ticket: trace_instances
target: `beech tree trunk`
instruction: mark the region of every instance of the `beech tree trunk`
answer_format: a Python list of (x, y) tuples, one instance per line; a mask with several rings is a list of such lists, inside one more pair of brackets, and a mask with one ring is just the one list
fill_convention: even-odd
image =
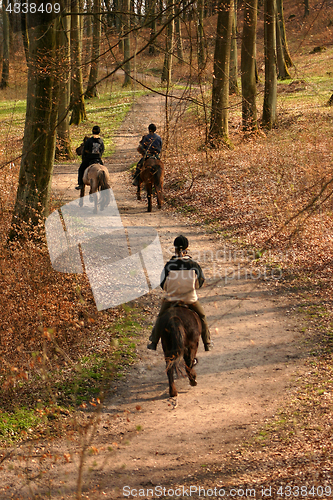
[(280, 31), (281, 40), (285, 62), (288, 68), (293, 66), (293, 64), (289, 50), (287, 42), (286, 32), (285, 25), (283, 9), (283, 0), (277, 0), (277, 15)]
[[(41, 223), (41, 219), (47, 215), (53, 168), (56, 134), (57, 112), (57, 105), (59, 88), (58, 83), (58, 48), (59, 18), (49, 23), (49, 14), (35, 13), (39, 24), (29, 29), (30, 48), (29, 52), (27, 102), (22, 156), (16, 200), (12, 222), (12, 228), (10, 234), (10, 238), (23, 236), (21, 230), (26, 231)], [(33, 23), (36, 24), (36, 16)]]
[[(151, 40), (155, 37), (156, 29), (156, 4), (154, 0), (149, 0), (149, 10), (148, 14), (150, 18), (150, 40)], [(156, 51), (156, 47), (154, 41), (152, 41), (149, 45), (149, 54), (151, 55), (155, 55)]]
[(91, 65), (88, 83), (87, 90), (84, 97), (89, 98), (96, 97), (98, 96), (97, 87), (96, 85), (98, 80), (99, 62), (100, 52), (101, 30), (101, 18), (100, 9), (101, 9), (99, 0), (94, 0), (93, 7), (93, 34), (91, 56)]
[(214, 59), (213, 86), (212, 89), (212, 103), (210, 127), (208, 138), (209, 144), (216, 147), (220, 141), (228, 143), (228, 117), (229, 95), (229, 75), (230, 53), (231, 39), (233, 18), (234, 0), (221, 0), (220, 2), (217, 25), (217, 29)]
[(198, 50), (198, 67), (199, 71), (204, 70), (206, 63), (206, 47), (204, 31), (203, 23), (204, 19), (204, 0), (198, 0), (197, 3), (198, 12), (197, 13), (197, 28)]
[(9, 50), (10, 42), (9, 25), (9, 21), (8, 14), (6, 10), (7, 5), (7, 1), (3, 0), (2, 5), (2, 21), (3, 27), (2, 32), (3, 30), (2, 54), (2, 75), (0, 84), (0, 88), (3, 89), (7, 87), (9, 83)]
[(276, 34), (277, 56), (277, 60), (278, 78), (281, 80), (290, 79), (291, 77), (285, 60), (281, 34), (280, 28), (280, 24), (278, 18), (278, 14), (276, 17)]
[(263, 126), (270, 130), (274, 127), (277, 119), (276, 106), (277, 108), (277, 73), (276, 34), (276, 0), (265, 0), (264, 14), (265, 24), (264, 22), (265, 41), (264, 45), (265, 53), (265, 86), (263, 110), (263, 115), (262, 120)]
[(168, 22), (166, 30), (166, 39), (164, 65), (163, 65), (161, 81), (162, 83), (166, 83), (168, 87), (171, 83), (172, 69), (172, 59), (174, 39), (174, 18), (173, 20), (174, 12), (174, 5), (173, 0), (168, 0), (167, 6), (168, 6)]
[(130, 0), (123, 0), (124, 30), (123, 44), (124, 50), (124, 64), (123, 68), (125, 73), (123, 86), (131, 85), (132, 82), (131, 77), (131, 62), (126, 60), (130, 58), (130, 31), (131, 27), (130, 14), (131, 4)]
[(70, 124), (80, 125), (81, 121), (86, 120), (86, 114), (84, 98), (83, 86), (82, 63), (82, 44), (81, 29), (79, 11), (79, 4), (78, 0), (72, 0), (71, 5), (71, 10), (72, 14), (71, 19), (71, 45), (72, 59), (71, 57), (72, 65), (72, 84), (71, 101), (72, 113), (70, 121)]
[(183, 63), (184, 61), (183, 45), (181, 29), (181, 22), (179, 12), (179, 6), (177, 6), (176, 9), (177, 16), (175, 19), (175, 41), (177, 54), (178, 62)]
[(232, 28), (231, 47), (230, 60), (230, 64), (229, 87), (229, 94), (238, 94), (239, 92), (237, 77), (238, 75), (238, 66), (237, 43), (237, 12), (235, 7), (234, 12)]
[(241, 51), (241, 73), (242, 95), (242, 124), (244, 132), (245, 131), (257, 130), (257, 119), (256, 96), (257, 92), (256, 81), (256, 42), (257, 20), (257, 6), (258, 0), (248, 0), (245, 5), (244, 12), (243, 31)]
[[(61, 59), (61, 66), (59, 66), (59, 96), (58, 115), (57, 138), (56, 158), (60, 157), (68, 159), (72, 159), (74, 156), (71, 149), (71, 144), (69, 122), (69, 114), (68, 112), (70, 104), (70, 52), (70, 16), (63, 16), (61, 19), (61, 25), (59, 35), (59, 52)], [(66, 12), (68, 12), (68, 6), (66, 6)]]

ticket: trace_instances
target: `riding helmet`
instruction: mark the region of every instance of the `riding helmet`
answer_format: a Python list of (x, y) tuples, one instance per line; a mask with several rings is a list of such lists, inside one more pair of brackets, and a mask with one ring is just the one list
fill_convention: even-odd
[(150, 131), (154, 133), (155, 133), (156, 129), (156, 125), (152, 123), (152, 125), (151, 123), (148, 127), (148, 131)]
[(174, 243), (175, 248), (181, 250), (185, 250), (187, 249), (189, 244), (188, 240), (185, 236), (181, 235), (175, 238)]
[(96, 125), (96, 126), (93, 127), (92, 132), (94, 135), (99, 135), (100, 133), (100, 127)]

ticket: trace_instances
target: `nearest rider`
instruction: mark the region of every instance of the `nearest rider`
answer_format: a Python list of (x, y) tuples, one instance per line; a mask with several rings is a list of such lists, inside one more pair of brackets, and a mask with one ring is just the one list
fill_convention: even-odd
[(148, 127), (148, 134), (142, 137), (137, 150), (142, 156), (137, 165), (134, 175), (133, 185), (138, 186), (140, 172), (143, 165), (144, 160), (150, 157), (154, 157), (158, 159), (162, 148), (162, 140), (160, 136), (156, 132), (156, 128), (155, 124), (150, 124)]
[(100, 131), (100, 126), (94, 126), (92, 130), (92, 137), (88, 138), (84, 141), (82, 157), (82, 162), (79, 168), (78, 173), (78, 186), (74, 189), (81, 190), (83, 187), (83, 177), (85, 169), (92, 164), (96, 164), (98, 163), (104, 165), (101, 158), (104, 152), (104, 144), (103, 140), (99, 137)]
[(186, 237), (180, 235), (174, 240), (175, 254), (166, 264), (162, 273), (161, 280), (161, 287), (166, 293), (165, 297), (162, 302), (161, 308), (156, 321), (155, 325), (149, 338), (150, 342), (147, 346), (147, 348), (155, 351), (160, 338), (159, 325), (159, 320), (166, 310), (182, 301), (188, 307), (197, 313), (201, 320), (202, 326), (202, 331), (201, 335), (204, 345), (206, 351), (210, 351), (213, 345), (210, 339), (210, 334), (204, 310), (197, 297), (196, 288), (200, 288), (203, 284), (205, 279), (200, 265), (187, 255), (188, 241)]

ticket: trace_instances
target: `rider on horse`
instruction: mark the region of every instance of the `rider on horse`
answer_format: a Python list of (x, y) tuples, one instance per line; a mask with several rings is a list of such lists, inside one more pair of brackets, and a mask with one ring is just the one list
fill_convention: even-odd
[(181, 235), (174, 240), (175, 254), (166, 264), (162, 273), (161, 280), (161, 287), (167, 293), (162, 302), (161, 308), (156, 321), (155, 325), (149, 338), (150, 342), (147, 346), (147, 348), (155, 351), (160, 338), (159, 325), (159, 318), (171, 307), (183, 302), (190, 309), (196, 312), (200, 318), (202, 325), (202, 338), (204, 345), (206, 351), (210, 351), (213, 345), (210, 339), (210, 334), (204, 310), (197, 297), (196, 288), (200, 288), (203, 284), (205, 279), (200, 265), (196, 262), (187, 254), (188, 242), (187, 238)]
[(86, 168), (92, 164), (96, 164), (98, 163), (104, 165), (101, 158), (103, 154), (104, 150), (104, 144), (103, 140), (99, 137), (100, 131), (100, 126), (94, 126), (92, 130), (92, 137), (88, 138), (84, 140), (82, 156), (82, 162), (79, 168), (78, 173), (78, 186), (74, 189), (81, 190), (83, 187), (83, 175)]
[(156, 132), (156, 128), (155, 124), (150, 124), (148, 128), (148, 134), (142, 137), (137, 150), (142, 156), (142, 157), (137, 164), (136, 170), (134, 176), (133, 185), (138, 186), (140, 172), (143, 165), (145, 159), (150, 157), (154, 157), (159, 159), (159, 154), (162, 148), (162, 140), (160, 136)]

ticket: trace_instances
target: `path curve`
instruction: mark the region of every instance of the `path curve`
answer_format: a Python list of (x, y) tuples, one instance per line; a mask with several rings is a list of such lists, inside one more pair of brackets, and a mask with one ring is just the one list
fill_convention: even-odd
[[(163, 102), (159, 96), (150, 95), (142, 98), (136, 103), (116, 134), (117, 151), (107, 162), (111, 177), (111, 181), (124, 226), (152, 226), (158, 231), (165, 259), (169, 258), (173, 240), (180, 233), (188, 237), (194, 258), (200, 252), (200, 262), (207, 278), (205, 287), (198, 292), (205, 309), (215, 346), (211, 352), (204, 352), (203, 345), (199, 347), (197, 371), (198, 387), (190, 387), (187, 379), (176, 379), (179, 396), (179, 405), (175, 410), (168, 399), (167, 380), (161, 346), (155, 353), (146, 349), (148, 332), (140, 338), (137, 348), (138, 360), (124, 381), (114, 385), (105, 405), (95, 445), (98, 451), (87, 489), (90, 498), (105, 498), (114, 500), (123, 497), (130, 487), (133, 492), (159, 486), (168, 488), (195, 479), (203, 469), (207, 470), (227, 452), (239, 444), (275, 413), (293, 387), (291, 376), (302, 365), (301, 358), (305, 355), (299, 344), (299, 326), (289, 313), (287, 300), (274, 294), (274, 280), (258, 281), (251, 278), (249, 262), (240, 260), (232, 247), (226, 246), (217, 236), (206, 234), (203, 229), (163, 208), (158, 212), (155, 199), (152, 213), (146, 213), (146, 200), (138, 201), (126, 168), (139, 158), (135, 148), (148, 125), (153, 120), (161, 131), (163, 124)], [(62, 191), (64, 202), (77, 196), (75, 191), (76, 167), (66, 175), (55, 172), (53, 189)], [(144, 300), (157, 304), (162, 296), (160, 290), (156, 290)], [(216, 277), (230, 275), (228, 281)]]

